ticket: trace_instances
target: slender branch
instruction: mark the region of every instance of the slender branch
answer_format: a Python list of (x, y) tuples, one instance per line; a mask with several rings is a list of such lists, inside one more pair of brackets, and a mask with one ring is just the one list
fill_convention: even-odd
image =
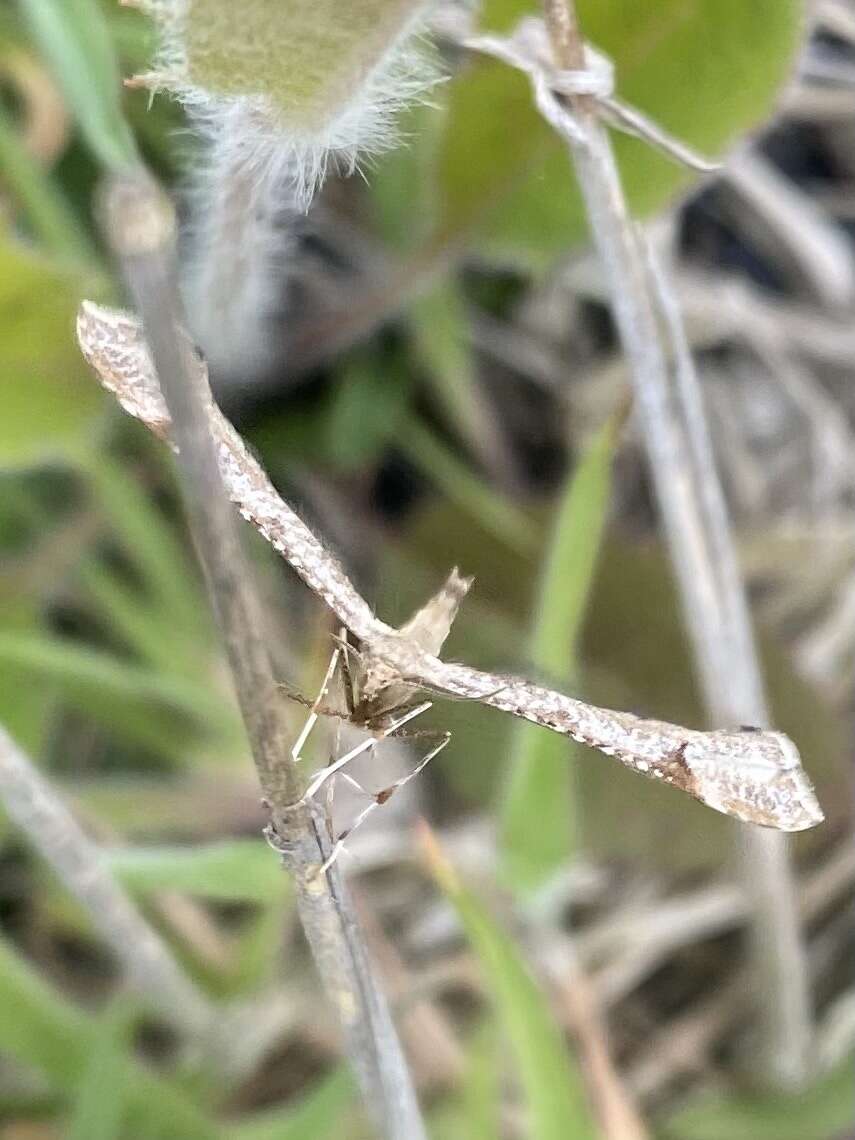
[(283, 704), (273, 675), (260, 604), (233, 525), (233, 517), (219, 472), (217, 446), (208, 426), (208, 394), (190, 342), (180, 330), (181, 306), (176, 274), (175, 221), (171, 205), (145, 172), (137, 169), (111, 181), (104, 198), (105, 231), (143, 318), (153, 361), (171, 418), (184, 498), (208, 590), (226, 648), (259, 779), (272, 816), (266, 835), (295, 878), (300, 916), (324, 986), (337, 1009), (345, 1031), (347, 1051), (357, 1073), (368, 1108), (389, 1140), (405, 1137), (420, 1140), (425, 1134), (411, 1082), (384, 997), (372, 974), (351, 902), (337, 868), (318, 874), (331, 852), (327, 824), (319, 806), (302, 799), (302, 786), (288, 746)]
[[(676, 573), (708, 713), (714, 723), (767, 724), (769, 719), (742, 581), (737, 568), (725, 505), (713, 460), (696, 377), (678, 306), (662, 286), (663, 274), (651, 275), (629, 216), (609, 138), (590, 103), (572, 95), (567, 97), (573, 123), (563, 132), (572, 152), (593, 235), (609, 279), (617, 327), (631, 369), (648, 459)], [(753, 897), (757, 981), (761, 989), (765, 1063), (771, 1078), (795, 1085), (804, 1079), (811, 1032), (807, 968), (798, 928), (793, 885), (783, 838), (748, 829), (742, 835), (741, 874)], [(546, 1), (545, 14), (558, 66), (566, 56), (567, 19), (556, 17), (556, 7), (567, 7), (570, 27), (575, 24), (572, 0)], [(670, 385), (667, 352), (651, 296), (651, 279), (659, 281), (660, 302), (677, 363), (677, 391)]]
[(585, 59), (584, 44), (580, 33), (574, 5), (563, 0), (544, 0), (544, 12), (552, 46), (555, 64), (562, 70), (580, 70), (585, 68)]
[[(723, 622), (720, 632), (723, 659), (714, 690), (706, 696), (711, 717), (767, 726), (771, 719), (745, 590), (732, 537), (726, 503), (718, 476), (703, 407), (699, 380), (685, 332), (679, 303), (661, 266), (649, 249), (651, 277), (674, 350), (677, 395), (695, 474), (696, 495), (709, 547), (708, 563), (717, 575)], [(752, 906), (753, 953), (768, 1071), (776, 1082), (796, 1086), (804, 1080), (809, 1066), (813, 1032), (807, 958), (799, 926), (796, 890), (785, 836), (749, 828), (740, 838), (738, 853), (742, 880)], [(707, 640), (715, 636), (715, 628), (705, 627)]]
[(86, 909), (95, 926), (121, 964), (130, 983), (148, 1003), (198, 1045), (214, 1031), (215, 1019), (212, 1007), (181, 968), (160, 936), (152, 929), (111, 874), (96, 843), (89, 838), (51, 786), (13, 740), (0, 727), (0, 797), (10, 818), (18, 825), (41, 856), (49, 863), (64, 884)]

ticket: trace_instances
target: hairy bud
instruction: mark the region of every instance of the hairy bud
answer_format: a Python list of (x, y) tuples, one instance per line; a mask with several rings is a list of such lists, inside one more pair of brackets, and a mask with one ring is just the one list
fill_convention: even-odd
[(350, 173), (363, 155), (379, 153), (395, 143), (394, 113), (424, 93), (433, 81), (433, 71), (417, 40), (422, 0), (253, 0), (132, 0), (153, 17), (160, 35), (155, 68), (130, 83), (169, 92), (183, 103), (207, 139), (207, 158), (193, 176), (193, 243), (186, 289), (192, 326), (215, 371), (245, 376), (265, 369), (278, 355), (270, 343), (271, 317), (281, 303), (296, 223), (331, 165)]

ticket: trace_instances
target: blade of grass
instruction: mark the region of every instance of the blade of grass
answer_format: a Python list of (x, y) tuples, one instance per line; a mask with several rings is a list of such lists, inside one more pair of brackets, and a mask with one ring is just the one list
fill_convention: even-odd
[(235, 839), (190, 847), (113, 848), (104, 852), (105, 862), (130, 891), (141, 893), (160, 890), (179, 890), (212, 900), (266, 903), (273, 901), (281, 902), (288, 891), (289, 883), (260, 840), (239, 840)]
[(663, 1127), (662, 1140), (720, 1140), (723, 1136), (730, 1140), (830, 1140), (850, 1136), (855, 1125), (855, 1099), (852, 1080), (853, 1058), (850, 1058), (841, 1068), (818, 1083), (794, 1096), (739, 1097), (727, 1098), (711, 1097), (679, 1110)]
[[(4, 940), (0, 939), (0, 1040), (0, 1049), (20, 1062), (34, 1066), (48, 1077), (54, 1087), (68, 1096), (76, 1096), (98, 1042), (99, 1028), (96, 1020), (75, 1007), (40, 979), (28, 963)], [(129, 1056), (126, 1060), (126, 1105), (128, 1134), (140, 1140), (224, 1140), (218, 1127), (173, 1084), (146, 1070)]]
[(533, 522), (518, 508), (496, 495), (489, 486), (456, 457), (452, 450), (413, 415), (404, 423), (397, 443), (401, 450), (421, 471), (425, 473), (450, 500), (464, 510), (489, 533), (520, 554), (530, 554), (537, 542), (537, 529)]
[(96, 1025), (93, 1046), (81, 1076), (66, 1133), (66, 1140), (121, 1140), (128, 1083), (128, 1068), (126, 1063), (129, 1049), (131, 1024), (130, 1011), (124, 1003), (120, 1002), (106, 1010)]
[(113, 45), (103, 11), (97, 0), (22, 0), (20, 5), (34, 41), (52, 69), (92, 151), (110, 169), (122, 168), (134, 162), (137, 153), (133, 136), (124, 118), (121, 105), (121, 80)]
[(453, 905), (487, 979), (497, 1012), (517, 1061), (521, 1083), (530, 1114), (530, 1126), (526, 1134), (532, 1140), (594, 1140), (598, 1132), (587, 1104), (581, 1077), (552, 1018), (547, 1000), (527, 970), (515, 946), (498, 927), (471, 892), (464, 887), (442, 854), (427, 826), (422, 826), (422, 843), (433, 875), (442, 891)]
[(124, 467), (101, 452), (79, 456), (80, 467), (89, 481), (94, 498), (105, 513), (116, 535), (147, 588), (161, 607), (171, 614), (176, 623), (191, 633), (204, 634), (213, 642), (213, 633), (205, 607), (200, 604), (202, 596), (201, 584), (192, 572), (187, 555), (175, 532)]
[(204, 673), (210, 662), (210, 648), (192, 641), (194, 633), (180, 627), (134, 587), (97, 557), (86, 560), (79, 568), (78, 575), (93, 606), (95, 617), (110, 636), (119, 638), (134, 656), (164, 675), (173, 674), (194, 680)]
[(3, 183), (10, 189), (24, 211), (32, 229), (48, 253), (72, 264), (94, 265), (97, 261), (93, 245), (49, 175), (28, 153), (9, 113), (0, 103), (0, 169)]
[[(601, 430), (566, 484), (558, 509), (549, 548), (542, 568), (529, 650), (533, 666), (563, 686), (578, 684), (577, 646), (598, 559), (609, 503), (611, 466), (619, 425), (617, 416)], [(533, 726), (522, 723), (516, 730), (508, 783), (500, 815), (504, 873), (515, 890), (530, 890), (540, 886), (573, 851), (576, 830), (571, 790), (573, 744)]]
[(53, 684), (75, 705), (114, 729), (146, 745), (164, 749), (167, 755), (175, 754), (176, 730), (182, 727), (185, 734), (195, 731), (211, 737), (224, 754), (243, 748), (237, 719), (228, 702), (183, 678), (165, 677), (148, 669), (125, 662), (107, 653), (41, 632), (23, 631), (1, 631), (0, 636), (0, 663), (11, 666), (41, 683)]
[(289, 922), (289, 913), (296, 905), (296, 899), (283, 906), (278, 902), (263, 904), (254, 920), (241, 932), (234, 947), (233, 964), (226, 981), (225, 994), (243, 995), (247, 993), (258, 992), (265, 986), (276, 986), (280, 967), (283, 930)]
[(447, 275), (433, 289), (414, 298), (408, 312), (416, 350), (426, 369), (426, 374), (435, 395), (455, 431), (459, 432), (473, 455), (484, 463), (488, 470), (494, 468), (499, 457), (494, 425), (480, 389), (476, 365), (468, 335), (466, 310), (463, 297), (453, 277)]
[(478, 1030), (469, 1048), (466, 1069), (461, 1088), (451, 1104), (443, 1106), (431, 1118), (431, 1140), (461, 1140), (472, 1137), (481, 1140), (499, 1140), (502, 1134), (500, 1115), (501, 1105), (500, 1075), (501, 1071), (500, 1042), (493, 1019), (489, 1018)]
[(234, 1125), (229, 1133), (233, 1140), (325, 1140), (342, 1135), (342, 1115), (354, 1103), (355, 1089), (352, 1077), (347, 1069), (342, 1067), (320, 1082), (316, 1088), (306, 1095), (297, 1107), (260, 1114), (256, 1118)]

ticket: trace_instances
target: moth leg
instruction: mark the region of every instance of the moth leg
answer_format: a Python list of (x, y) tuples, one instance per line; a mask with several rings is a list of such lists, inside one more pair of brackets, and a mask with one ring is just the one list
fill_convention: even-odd
[(294, 762), (300, 762), (301, 754), (309, 735), (317, 722), (323, 703), (333, 679), (341, 654), (341, 649), (337, 646), (333, 651), (324, 678), (317, 696), (311, 706), (309, 715), (297, 739), (291, 749), (291, 755)]
[(439, 743), (423, 757), (412, 771), (378, 792), (374, 793), (367, 790), (348, 774), (344, 773), (343, 776), (356, 790), (369, 797), (371, 802), (357, 815), (351, 826), (339, 834), (334, 843), (330, 854), (319, 870), (319, 874), (326, 872), (333, 864), (344, 849), (344, 842), (352, 836), (360, 825), (377, 809), (389, 801), (394, 793), (414, 779), (424, 770), (428, 763), (449, 744), (451, 733), (445, 733)]
[[(333, 799), (336, 780), (334, 779), (328, 782), (325, 789), (324, 802), (324, 813), (328, 836), (331, 842), (333, 841)], [(340, 754), (341, 744), (341, 719), (336, 722), (332, 748), (328, 764), (332, 763), (334, 758)]]
[(349, 719), (353, 720), (355, 710), (359, 697), (357, 690), (357, 678), (356, 673), (351, 663), (351, 654), (357, 662), (361, 661), (361, 655), (349, 642), (347, 628), (342, 628), (339, 635), (336, 639), (342, 654), (341, 665), (342, 685), (346, 707)]
[(348, 764), (374, 747), (378, 741), (389, 737), (411, 720), (427, 711), (432, 706), (432, 702), (426, 700), (393, 721), (378, 734), (362, 742), (351, 749), (333, 763), (319, 771), (311, 781), (303, 797), (308, 798), (315, 795), (320, 788), (332, 777)]
[(418, 703), (416, 697), (420, 687), (412, 686), (413, 692), (411, 698), (398, 699), (385, 706), (372, 706), (370, 720), (366, 722), (366, 727), (370, 730), (373, 725), (379, 725), (385, 717), (392, 717), (396, 714), (400, 715), (412, 708)]
[(464, 703), (468, 702), (477, 703), (486, 701), (499, 695), (509, 688), (510, 684), (504, 684), (492, 690), (482, 693), (467, 695), (453, 693), (424, 681), (417, 682), (404, 682), (411, 683), (415, 687), (439, 696), (448, 701)]

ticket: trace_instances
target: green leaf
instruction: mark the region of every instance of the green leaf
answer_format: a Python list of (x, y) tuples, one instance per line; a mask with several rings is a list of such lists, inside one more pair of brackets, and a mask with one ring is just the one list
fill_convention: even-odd
[(131, 1042), (129, 1009), (122, 1003), (117, 1003), (102, 1015), (95, 1030), (93, 1046), (80, 1079), (65, 1140), (121, 1140), (128, 1079), (127, 1057)]
[(296, 1107), (268, 1112), (234, 1126), (229, 1133), (233, 1140), (331, 1140), (342, 1135), (342, 1116), (354, 1101), (354, 1086), (352, 1077), (347, 1069), (341, 1068), (319, 1083), (315, 1089), (306, 1095)]
[(722, 1099), (718, 1097), (707, 1098), (680, 1110), (668, 1120), (661, 1133), (662, 1140), (759, 1140), (844, 1140), (855, 1125), (855, 1091), (853, 1087), (853, 1059), (849, 1058), (838, 1070), (810, 1088), (791, 1096)]
[(597, 1130), (587, 1104), (580, 1075), (568, 1052), (561, 1034), (552, 1018), (547, 1000), (527, 970), (515, 946), (493, 921), (471, 892), (466, 890), (431, 839), (425, 841), (434, 877), (456, 910), (471, 945), (481, 964), (500, 1020), (518, 1064), (520, 1080), (530, 1114), (529, 1126), (524, 1133), (533, 1140), (595, 1140)]
[[(559, 687), (572, 688), (579, 678), (578, 643), (589, 600), (609, 505), (611, 465), (615, 447), (617, 422), (611, 420), (596, 438), (567, 483), (558, 508), (553, 533), (542, 571), (530, 647), (531, 662), (537, 671), (552, 678)], [(502, 808), (501, 825), (505, 872), (510, 883), (518, 890), (531, 890), (542, 884), (571, 853), (576, 829), (574, 798), (570, 793), (576, 748), (563, 738), (534, 726), (520, 723), (515, 730), (508, 785)]]
[[(769, 116), (778, 90), (790, 74), (804, 15), (804, 4), (796, 0), (700, 0), (688, 6), (683, 0), (577, 0), (578, 20), (586, 38), (615, 61), (618, 95), (653, 118), (675, 136), (708, 156), (721, 154), (738, 136)], [(442, 200), (438, 234), (444, 242), (458, 241), (476, 230), (489, 250), (505, 258), (516, 257), (535, 267), (545, 265), (560, 251), (583, 240), (587, 226), (567, 149), (534, 108), (530, 86), (523, 74), (495, 61), (473, 58), (450, 83), (446, 128), (438, 153), (437, 172)], [(689, 171), (638, 140), (615, 133), (615, 149), (631, 211), (642, 217), (654, 212), (694, 177)], [(487, 27), (507, 30), (522, 15), (538, 11), (534, 0), (492, 0), (485, 5), (483, 20)]]
[(275, 900), (281, 901), (287, 892), (289, 882), (279, 862), (264, 842), (260, 839), (228, 840), (192, 847), (113, 848), (105, 850), (105, 859), (112, 870), (131, 891), (140, 893), (159, 890), (179, 890), (210, 899), (229, 901), (237, 900), (265, 903)]
[(0, 351), (0, 467), (28, 465), (64, 457), (90, 439), (104, 405), (101, 396), (77, 350), (72, 334), (80, 287), (69, 273), (18, 245), (9, 238), (0, 236), (0, 326), (3, 330)]
[(214, 738), (224, 753), (239, 746), (242, 739), (238, 718), (231, 705), (207, 690), (183, 678), (166, 676), (123, 661), (111, 655), (68, 640), (40, 632), (0, 630), (0, 666), (10, 666), (39, 683), (52, 685), (71, 703), (119, 733), (172, 756), (193, 735)]
[(121, 109), (121, 81), (113, 45), (103, 12), (97, 0), (21, 0), (21, 7), (34, 40), (53, 71), (91, 149), (106, 167), (120, 168), (133, 164), (136, 158), (136, 146)]
[[(337, 4), (315, 0), (290, 0), (285, 6), (278, 0), (242, 0), (238, 17), (232, 0), (187, 0), (185, 13), (177, 27), (169, 15), (164, 21), (164, 35), (174, 54), (182, 60), (178, 78), (209, 97), (234, 96), (259, 96), (271, 105), (283, 129), (299, 131), (302, 139), (320, 136), (340, 117), (359, 113), (361, 104), (388, 101), (389, 80), (378, 90), (386, 55), (411, 25), (418, 6), (417, 0), (349, 0), (345, 21)], [(407, 80), (392, 80), (397, 88)]]
[[(77, 1097), (102, 1033), (96, 1020), (85, 1014), (48, 986), (5, 940), (0, 939), (0, 1007), (4, 1011), (0, 1023), (0, 1050), (20, 1062), (34, 1066), (48, 1077), (54, 1087), (69, 1096)], [(218, 1128), (173, 1084), (148, 1072), (128, 1055), (125, 1062), (127, 1134), (143, 1140), (222, 1140)]]

